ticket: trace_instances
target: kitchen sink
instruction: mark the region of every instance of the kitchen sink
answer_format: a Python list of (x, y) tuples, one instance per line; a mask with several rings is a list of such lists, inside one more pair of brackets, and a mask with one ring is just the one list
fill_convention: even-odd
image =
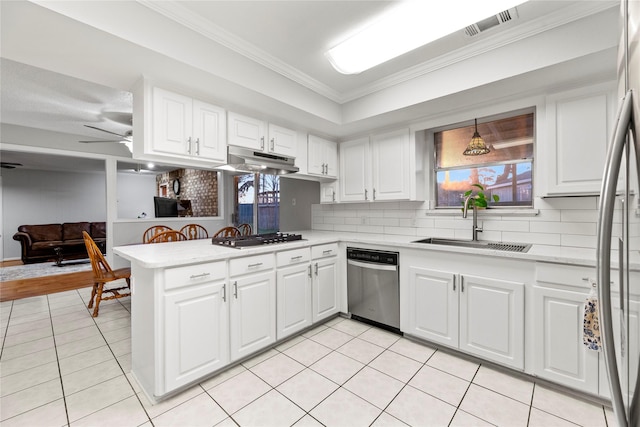
[(525, 253), (530, 249), (531, 245), (529, 244), (482, 241), (461, 240), (455, 239), (431, 238), (427, 238), (411, 242), (414, 243), (418, 243), (439, 245), (463, 247), (483, 249)]

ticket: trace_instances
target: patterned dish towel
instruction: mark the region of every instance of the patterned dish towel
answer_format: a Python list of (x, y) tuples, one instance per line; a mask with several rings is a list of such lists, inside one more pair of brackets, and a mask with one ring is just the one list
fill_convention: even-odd
[(592, 284), (592, 289), (585, 303), (585, 309), (583, 327), (583, 343), (589, 350), (600, 351), (602, 346), (599, 326), (598, 311), (598, 300), (595, 287), (596, 285), (594, 281)]

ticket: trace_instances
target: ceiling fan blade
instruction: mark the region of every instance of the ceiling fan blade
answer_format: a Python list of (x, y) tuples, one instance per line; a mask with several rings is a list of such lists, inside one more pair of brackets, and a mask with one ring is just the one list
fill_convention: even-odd
[(126, 135), (119, 134), (114, 132), (99, 128), (94, 126), (88, 125), (83, 125), (86, 127), (104, 132), (118, 136), (122, 138), (126, 138)]
[(111, 142), (117, 143), (121, 142), (121, 140), (82, 140), (77, 142), (84, 143), (113, 143)]
[(0, 168), (13, 169), (17, 167), (18, 166), (24, 166), (20, 163), (8, 162), (0, 162)]

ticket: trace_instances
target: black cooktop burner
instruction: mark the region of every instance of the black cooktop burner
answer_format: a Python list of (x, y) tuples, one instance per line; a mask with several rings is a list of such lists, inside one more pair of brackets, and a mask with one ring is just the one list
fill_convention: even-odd
[(248, 247), (268, 244), (281, 243), (302, 240), (302, 236), (298, 234), (284, 233), (277, 232), (279, 233), (273, 233), (259, 234), (247, 236), (229, 237), (216, 237), (212, 238), (212, 244), (217, 244), (237, 248)]

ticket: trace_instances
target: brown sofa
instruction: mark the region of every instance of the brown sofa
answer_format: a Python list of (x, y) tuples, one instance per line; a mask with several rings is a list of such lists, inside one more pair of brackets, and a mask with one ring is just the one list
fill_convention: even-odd
[(105, 222), (77, 222), (73, 223), (34, 225), (22, 225), (18, 227), (18, 232), (14, 234), (13, 239), (20, 242), (22, 247), (21, 254), (22, 261), (26, 264), (54, 260), (60, 265), (63, 260), (88, 258), (83, 238), (82, 231), (89, 233), (104, 254), (106, 249), (106, 227)]

